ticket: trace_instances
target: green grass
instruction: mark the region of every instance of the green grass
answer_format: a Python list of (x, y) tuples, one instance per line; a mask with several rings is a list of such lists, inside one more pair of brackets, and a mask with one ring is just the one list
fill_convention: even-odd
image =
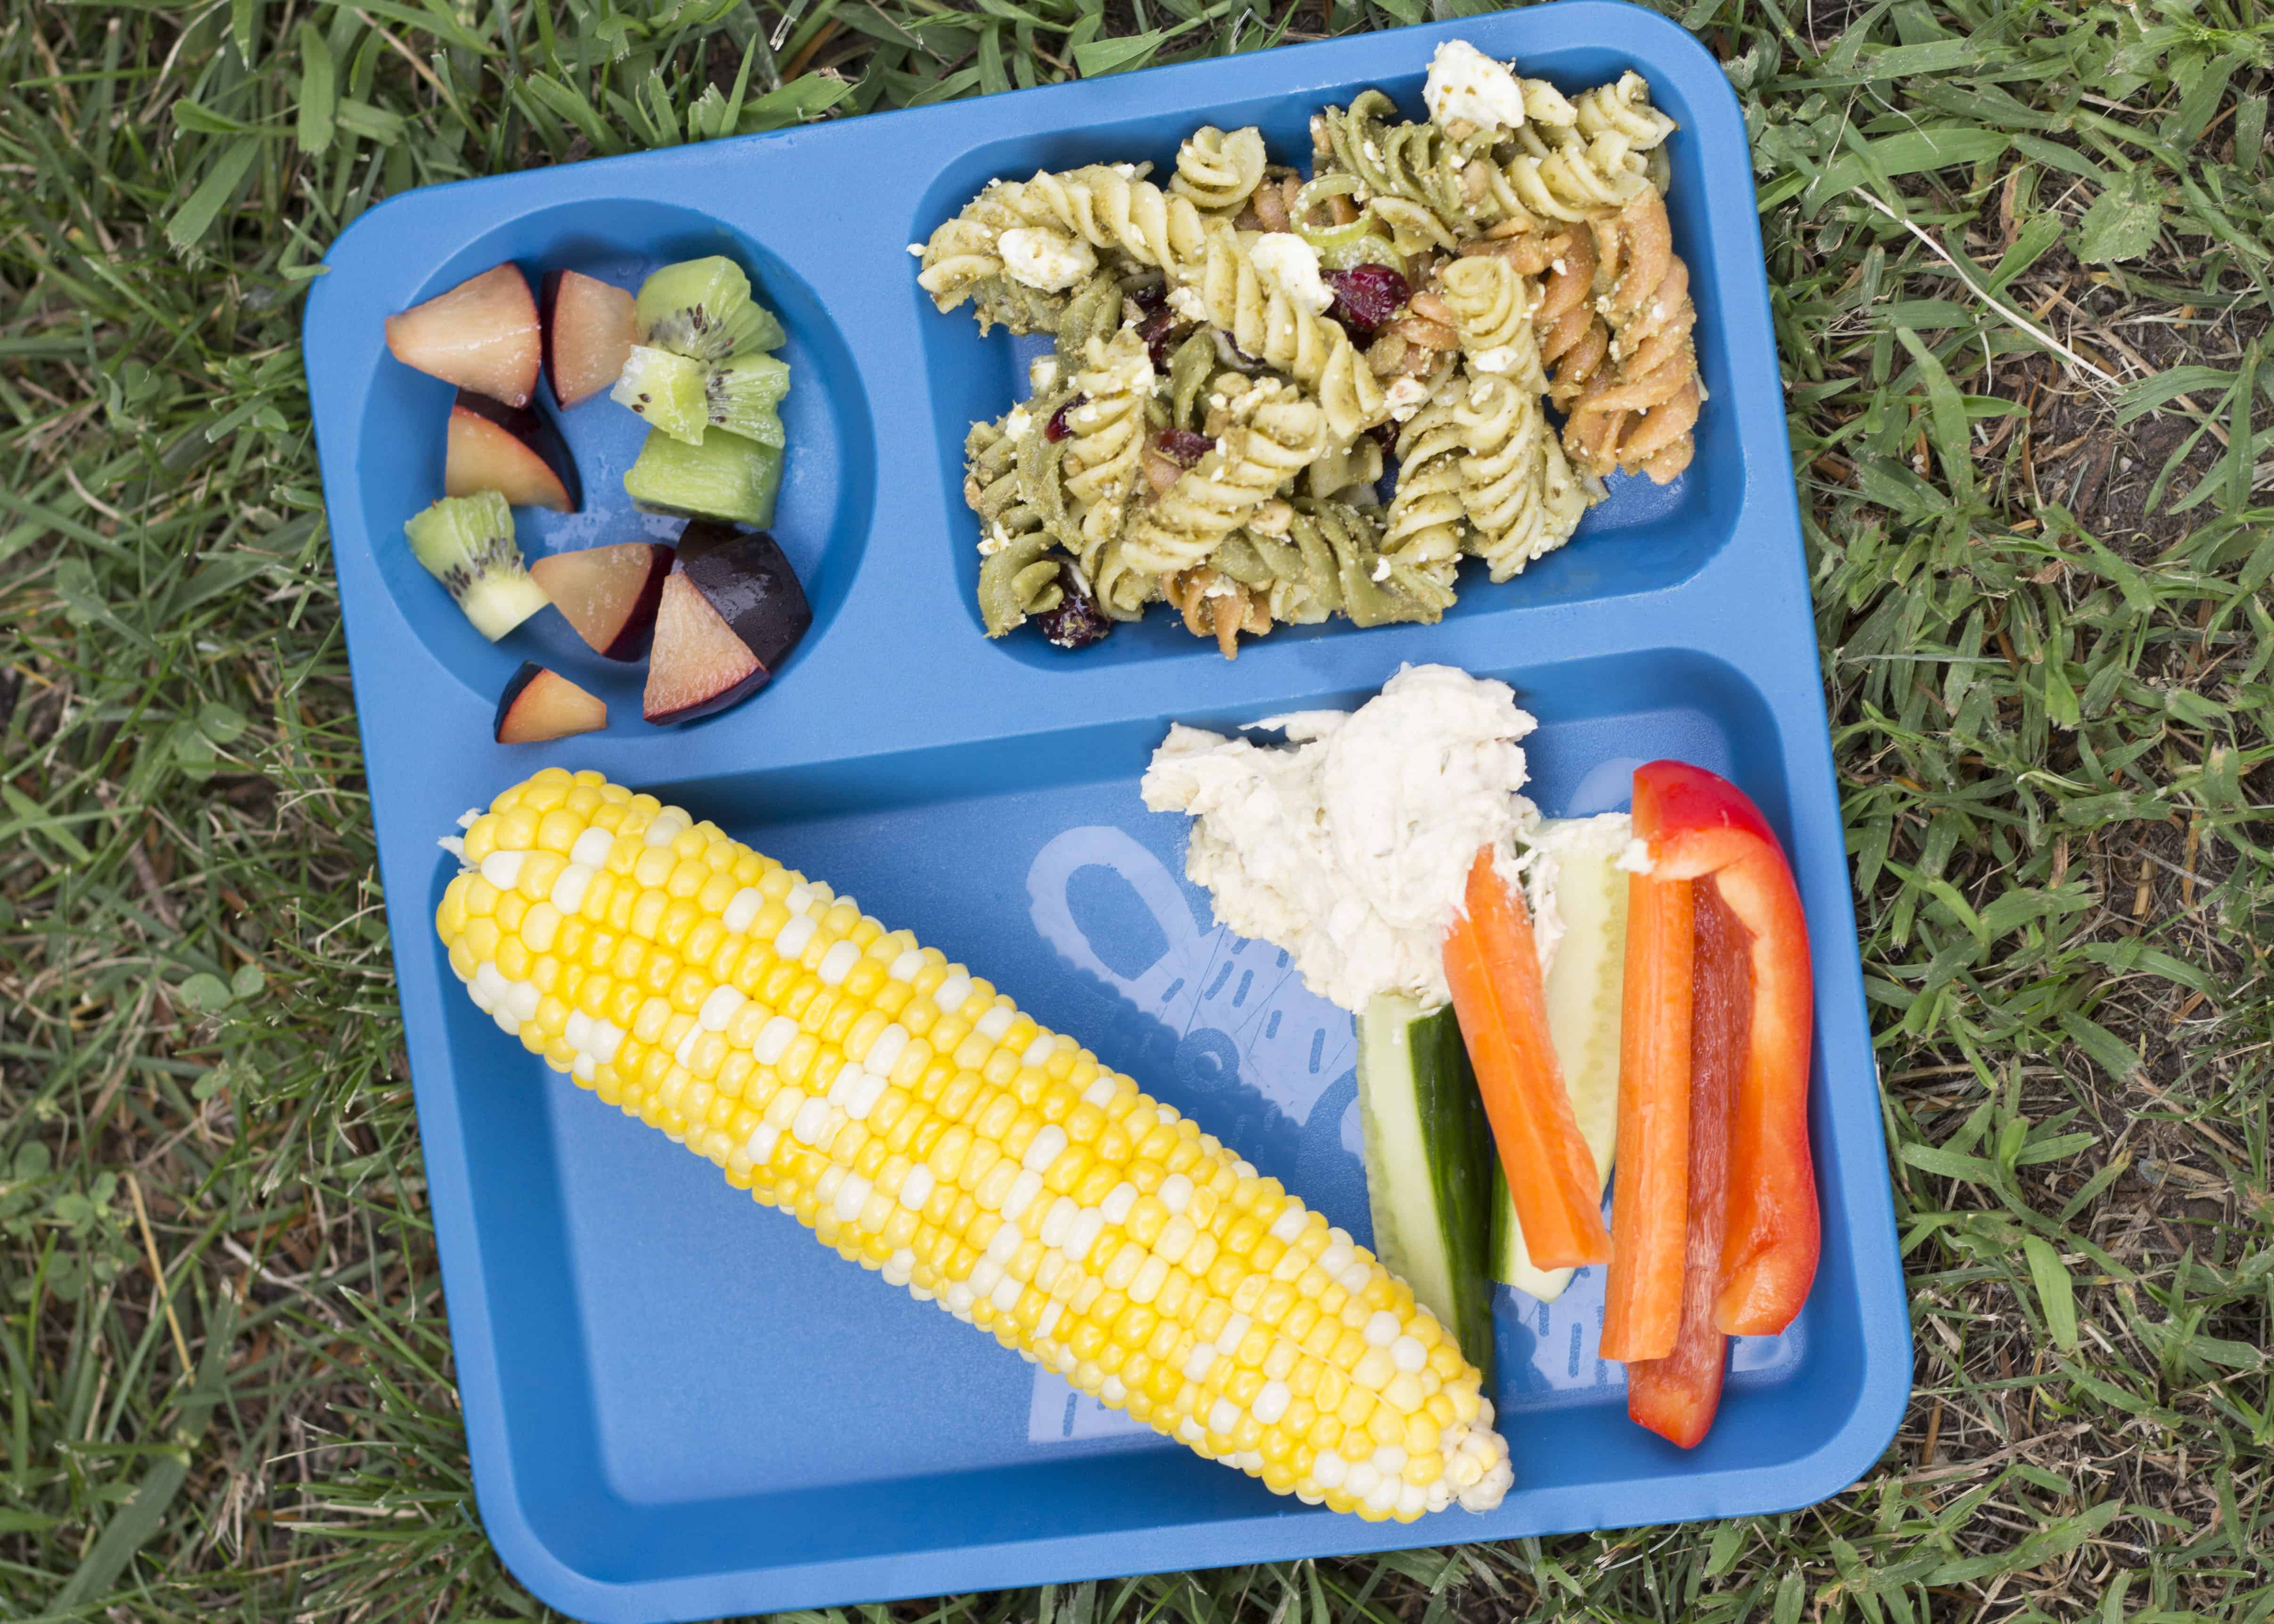
[[(2266, 1), (1699, 0), (1677, 12), (1726, 62), (1750, 117), (1849, 825), (1918, 1350), (1916, 1398), (1896, 1444), (1854, 1490), (1790, 1516), (1050, 1590), (889, 1610), (899, 1620), (2263, 1620), (2274, 1615), (2268, 1344), (2274, 1285), (2267, 1085), (2274, 1071), (2274, 825), (2267, 812), (2274, 641), (2274, 156), (2265, 149), (2274, 16)], [(327, 243), (373, 199), (426, 182), (1419, 19), (1418, 0), (233, 0), (99, 9), (27, 0), (0, 29), (0, 1615), (132, 1620), (541, 1618), (485, 1543), (467, 1482), (298, 357), (299, 300)]]

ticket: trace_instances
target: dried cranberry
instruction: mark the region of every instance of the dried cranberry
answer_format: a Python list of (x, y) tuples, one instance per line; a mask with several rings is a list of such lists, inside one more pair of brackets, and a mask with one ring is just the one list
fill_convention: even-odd
[(1323, 278), (1336, 295), (1329, 312), (1345, 326), (1358, 342), (1370, 342), (1376, 329), (1404, 306), (1412, 295), (1409, 282), (1400, 272), (1388, 266), (1369, 262), (1344, 270), (1325, 272)]
[(1058, 577), (1062, 597), (1058, 605), (1034, 617), (1038, 628), (1050, 643), (1065, 649), (1077, 649), (1102, 640), (1112, 630), (1112, 621), (1102, 613), (1073, 570), (1062, 566)]
[(1054, 442), (1065, 439), (1070, 432), (1069, 413), (1077, 407), (1086, 403), (1088, 396), (1077, 394), (1061, 405), (1044, 425), (1045, 440)]
[(1159, 284), (1147, 284), (1138, 287), (1127, 296), (1140, 309), (1149, 313), (1162, 308), (1166, 303), (1165, 288)]
[(1156, 438), (1156, 445), (1162, 454), (1182, 467), (1190, 468), (1198, 462), (1215, 445), (1214, 440), (1199, 433), (1181, 429), (1163, 430)]
[(1155, 368), (1163, 369), (1167, 366), (1174, 336), (1181, 324), (1177, 313), (1164, 304), (1151, 312), (1138, 327), (1138, 333), (1147, 346)]

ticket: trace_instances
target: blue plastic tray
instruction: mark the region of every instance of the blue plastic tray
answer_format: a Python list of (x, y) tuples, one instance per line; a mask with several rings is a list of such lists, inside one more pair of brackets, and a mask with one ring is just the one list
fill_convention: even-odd
[[(1910, 1347), (1744, 132), (1721, 70), (1683, 31), (1638, 8), (1567, 4), (414, 192), (370, 213), (336, 244), (309, 303), (306, 355), (469, 1445), (485, 1524), (510, 1568), (546, 1602), (592, 1620), (659, 1620), (1792, 1508), (1838, 1492), (1885, 1447), (1909, 1394)], [(1671, 754), (1728, 774), (1759, 801), (1790, 847), (1812, 926), (1818, 1002), (1812, 1124), (1825, 1217), (1823, 1263), (1809, 1307), (1785, 1337), (1744, 1345), (1711, 1439), (1685, 1455), (1627, 1423), (1618, 1368), (1595, 1357), (1601, 1284), (1584, 1275), (1552, 1309), (1502, 1293), (1502, 1401), (1518, 1485), (1497, 1513), (1374, 1525), (1305, 1507), (1152, 1437), (826, 1251), (671, 1146), (543, 1069), (464, 999), (433, 940), (431, 913), (454, 866), (433, 846), (459, 813), (548, 762), (593, 768), (689, 806), (976, 967), (1364, 1237), (1349, 1018), (1306, 994), (1274, 950), (1225, 936), (1181, 874), (1182, 818), (1145, 813), (1136, 780), (1170, 718), (1214, 726), (1365, 698), (1406, 661), (1443, 661), (1508, 680), (1543, 723), (1531, 747), (1537, 798), (1552, 813), (1621, 806), (1632, 764)], [(1380, 83), (1412, 109), (1436, 41), (1458, 35), (1572, 88), (1637, 67), (1677, 120), (1670, 207), (1698, 303), (1706, 404), (1692, 470), (1669, 489), (1625, 483), (1569, 545), (1504, 587), (1465, 575), (1459, 607), (1439, 626), (1278, 631), (1228, 663), (1161, 615), (1074, 658), (1028, 636), (985, 642), (972, 605), (975, 529), (959, 496), (965, 428), (1013, 398), (1014, 348), (930, 306), (907, 251), (991, 177), (1100, 159), (1165, 162), (1196, 124), (1261, 123), (1277, 154), (1306, 158), (1310, 112)], [(380, 320), (508, 257), (532, 272), (566, 265), (630, 286), (657, 262), (723, 250), (742, 260), (790, 328), (789, 462), (775, 531), (809, 585), (815, 627), (769, 691), (721, 717), (672, 732), (637, 720), (638, 669), (599, 661), (549, 613), (493, 648), (472, 632), (402, 543), (402, 523), (440, 492), (448, 388), (387, 357)], [(591, 507), (578, 516), (522, 515), (532, 553), (670, 530), (629, 511), (620, 487), (642, 427), (604, 400), (561, 415)], [(606, 733), (532, 749), (489, 743), (494, 695), (523, 657), (556, 665), (611, 702)]]

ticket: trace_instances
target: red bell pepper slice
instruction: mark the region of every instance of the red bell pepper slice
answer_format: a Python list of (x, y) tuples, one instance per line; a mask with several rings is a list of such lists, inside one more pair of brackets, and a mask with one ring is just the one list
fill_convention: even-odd
[[(1774, 1335), (1785, 1329), (1806, 1299), (1818, 1259), (1819, 1227), (1806, 1117), (1812, 1013), (1812, 980), (1805, 923), (1796, 884), (1781, 847), (1758, 808), (1726, 779), (1687, 763), (1659, 760), (1638, 769), (1634, 782), (1634, 827), (1648, 846), (1653, 878), (1696, 883), (1698, 916), (1705, 918), (1708, 890), (1725, 906), (1734, 929), (1712, 952), (1743, 959), (1749, 987), (1742, 1054), (1728, 1113), (1727, 1205), (1713, 1316), (1717, 1330), (1730, 1335)], [(1702, 936), (1696, 945), (1698, 985), (1717, 972)], [(1700, 1106), (1693, 1100), (1691, 1139), (1697, 1142)]]
[(1693, 888), (1695, 936), (1688, 1082), (1691, 1116), (1687, 1147), (1687, 1207), (1679, 1256), (1679, 1327), (1667, 1357), (1627, 1365), (1630, 1418), (1683, 1447), (1694, 1447), (1707, 1434), (1718, 1407), (1725, 1365), (1726, 1336), (1716, 1323), (1715, 1306), (1731, 1188), (1730, 1129), (1747, 1049), (1751, 997), (1743, 928), (1710, 883)]

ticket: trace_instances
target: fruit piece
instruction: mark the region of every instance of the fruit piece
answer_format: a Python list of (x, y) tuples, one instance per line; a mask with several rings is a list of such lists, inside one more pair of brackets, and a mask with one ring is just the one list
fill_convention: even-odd
[[(1548, 1027), (1579, 1131), (1595, 1161), (1599, 1199), (1613, 1169), (1620, 1109), (1622, 1008), (1629, 914), (1629, 874), (1618, 866), (1631, 837), (1631, 822), (1625, 815), (1608, 814), (1591, 818), (1544, 821), (1532, 838), (1528, 888), (1539, 894), (1540, 918), (1561, 920), (1562, 930), (1544, 978)], [(1554, 1301), (1568, 1285), (1572, 1270), (1543, 1270), (1532, 1263), (1503, 1177), (1496, 1192), (1495, 1276), (1542, 1301)]]
[(451, 410), (446, 457), (445, 490), (448, 496), (468, 496), (486, 489), (502, 492), (511, 505), (540, 507), (561, 512), (576, 512), (580, 505), (574, 464), (556, 431), (532, 410), (508, 406), (463, 387)]
[(556, 402), (563, 409), (574, 406), (609, 387), (621, 372), (634, 342), (636, 323), (635, 297), (629, 291), (570, 270), (548, 272), (542, 283), (541, 318), (545, 370)]
[(701, 362), (658, 348), (635, 344), (611, 391), (611, 399), (645, 418), (654, 429), (689, 445), (701, 446), (706, 429), (706, 369)]
[(761, 527), (771, 522), (779, 482), (783, 453), (779, 447), (767, 447), (719, 429), (707, 432), (700, 446), (689, 446), (658, 430), (651, 430), (640, 455), (623, 478), (627, 492), (644, 511), (689, 517), (712, 517)]
[(790, 376), (787, 364), (771, 355), (751, 354), (733, 357), (710, 370), (705, 380), (705, 410), (709, 424), (756, 440), (777, 446), (783, 443), (783, 432), (775, 409), (789, 390)]
[(604, 657), (622, 661), (637, 660), (645, 650), (663, 588), (674, 559), (674, 548), (659, 544), (631, 542), (551, 555), (536, 560), (529, 566), (531, 575), (584, 640)]
[(1734, 1110), (1744, 1072), (1751, 992), (1745, 964), (1744, 929), (1712, 885), (1698, 884), (1694, 889), (1695, 966), (1683, 1282), (1678, 1329), (1671, 1352), (1664, 1358), (1630, 1363), (1626, 1368), (1630, 1419), (1683, 1447), (1693, 1447), (1706, 1436), (1717, 1410), (1726, 1363), (1726, 1337), (1715, 1320), (1736, 1169), (1731, 1139)]
[(1686, 1249), (1694, 966), (1694, 883), (1638, 874), (1630, 876), (1630, 934), (1623, 989), (1617, 1184), (1613, 1207), (1613, 1246), (1601, 1344), (1604, 1356), (1629, 1362), (1664, 1358), (1673, 1352), (1681, 1320)]
[(1543, 1267), (1576, 1267), (1607, 1261), (1609, 1251), (1593, 1156), (1578, 1131), (1547, 1028), (1544, 990), (1534, 936), (1525, 901), (1496, 872), (1489, 846), (1480, 851), (1469, 874), (1464, 914), (1457, 916), (1446, 936), (1442, 959), (1452, 998), (1532, 1256)]
[(767, 670), (679, 567), (674, 567), (662, 588), (644, 699), (644, 719), (656, 725), (687, 721), (726, 709), (748, 696), (767, 680)]
[(797, 576), (772, 538), (763, 532), (742, 532), (709, 521), (692, 522), (680, 538), (678, 557), (681, 570), (769, 673), (779, 671), (812, 622), (811, 613)]
[(752, 300), (749, 280), (740, 266), (721, 255), (665, 266), (645, 279), (636, 299), (637, 342), (706, 362), (717, 362), (741, 352), (776, 349), (786, 340), (783, 329), (772, 313)]
[(508, 261), (408, 311), (386, 319), (387, 345), (397, 359), (420, 371), (518, 408), (528, 405), (535, 387), (543, 351), (537, 307), (521, 270)]
[(1492, 1139), (1455, 1018), (1443, 1007), (1424, 1015), (1417, 1000), (1395, 993), (1372, 998), (1357, 1022), (1359, 1047), (1357, 1074), (1374, 1249), (1385, 1267), (1412, 1286), (1417, 1301), (1454, 1333), (1463, 1351), (1490, 1377), (1493, 1355), (1491, 1285), (1485, 1266), (1490, 1216)]
[(548, 598), (525, 569), (515, 538), (514, 522), (505, 496), (496, 491), (486, 491), (467, 497), (444, 497), (404, 524), (405, 534), (418, 561), (445, 586), (470, 621), (487, 640), (496, 641), (548, 603)]
[(493, 723), (493, 737), (501, 745), (538, 742), (603, 729), (606, 724), (606, 703), (555, 673), (533, 662), (523, 662), (501, 695)]
[(1111, 632), (1114, 621), (1103, 613), (1079, 570), (1062, 569), (1059, 575), (1060, 600), (1056, 606), (1035, 615), (1035, 623), (1047, 641), (1061, 649), (1074, 650), (1101, 641)]
[(1363, 263), (1344, 270), (1329, 270), (1321, 277), (1335, 297), (1328, 313), (1349, 331), (1354, 342), (1370, 342), (1377, 328), (1392, 319), (1411, 297), (1411, 286), (1404, 275), (1392, 267), (1376, 263)]

